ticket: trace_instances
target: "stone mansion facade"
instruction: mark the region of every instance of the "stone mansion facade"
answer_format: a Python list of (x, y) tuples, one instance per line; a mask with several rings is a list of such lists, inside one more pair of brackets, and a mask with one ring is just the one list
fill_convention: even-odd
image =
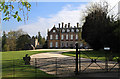
[(50, 31), (49, 29), (47, 34), (48, 34), (47, 38), (48, 48), (75, 48), (75, 44), (78, 43), (78, 46), (80, 46), (82, 38), (81, 40), (81, 26), (80, 28), (79, 23), (75, 24), (78, 25), (73, 27), (69, 25), (71, 24), (69, 23), (64, 25), (63, 21), (61, 25), (59, 22), (58, 27), (55, 27), (55, 24), (54, 26)]

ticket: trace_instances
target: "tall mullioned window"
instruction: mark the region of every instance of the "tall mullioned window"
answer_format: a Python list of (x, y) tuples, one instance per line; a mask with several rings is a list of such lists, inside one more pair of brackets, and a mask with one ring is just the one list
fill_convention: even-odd
[(56, 35), (56, 39), (58, 39), (58, 35)]
[(50, 35), (50, 39), (53, 39), (53, 37), (54, 36)]
[(50, 42), (50, 47), (52, 47), (52, 42)]
[(66, 40), (68, 40), (68, 33), (66, 36)]
[(78, 34), (76, 34), (76, 39), (78, 39)]
[(56, 47), (58, 47), (58, 42), (56, 42)]
[(71, 34), (71, 40), (73, 40), (73, 34)]
[(64, 39), (64, 35), (62, 35), (61, 37), (62, 41)]

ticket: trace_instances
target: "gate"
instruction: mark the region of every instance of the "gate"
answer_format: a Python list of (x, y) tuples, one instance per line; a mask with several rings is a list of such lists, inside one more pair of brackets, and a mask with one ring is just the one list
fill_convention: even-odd
[[(78, 48), (78, 44), (76, 42), (76, 65), (75, 74), (77, 75), (79, 73), (90, 73), (94, 72), (92, 73), (96, 72), (94, 73), (99, 72), (118, 72), (119, 74), (120, 68), (120, 56), (116, 56), (111, 53), (110, 53), (106, 50), (103, 54), (102, 51), (100, 55), (100, 53), (93, 53), (93, 51), (91, 50), (82, 51), (82, 50)], [(114, 58), (113, 59), (113, 60), (110, 59)], [(98, 56), (95, 55), (97, 54)]]
[(31, 65), (35, 67), (36, 69), (35, 73), (39, 73), (36, 71), (41, 70), (47, 73), (52, 75), (56, 75), (58, 77), (62, 77), (60, 76), (65, 77), (74, 76), (75, 66), (75, 58), (73, 57), (59, 57), (61, 58), (57, 57), (53, 57), (49, 58), (32, 58), (31, 63)]

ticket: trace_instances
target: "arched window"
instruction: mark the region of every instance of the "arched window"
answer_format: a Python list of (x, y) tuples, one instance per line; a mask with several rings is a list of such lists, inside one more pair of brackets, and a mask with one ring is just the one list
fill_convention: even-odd
[(53, 32), (56, 32), (54, 29)]

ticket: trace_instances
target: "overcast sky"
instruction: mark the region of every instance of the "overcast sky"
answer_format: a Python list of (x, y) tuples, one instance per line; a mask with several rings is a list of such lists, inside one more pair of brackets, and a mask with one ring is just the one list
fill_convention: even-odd
[[(89, 0), (84, 0), (84, 3), (83, 0), (76, 2), (69, 2), (66, 0), (63, 0), (67, 2), (46, 2), (48, 1), (44, 2), (30, 2), (31, 4), (31, 12), (30, 10), (28, 17), (29, 15), (29, 20), (24, 25), (24, 21), (18, 23), (16, 20), (12, 19), (8, 22), (6, 22), (2, 21), (2, 30), (8, 31), (13, 30), (23, 29), (23, 31), (27, 32), (30, 36), (37, 35), (38, 31), (40, 31), (42, 36), (46, 37), (47, 33), (47, 29), (51, 29), (54, 25), (57, 27), (58, 27), (58, 23), (64, 22), (65, 23), (71, 23), (72, 26), (76, 26), (76, 23), (79, 22), (81, 26), (82, 24), (81, 18), (83, 17), (83, 12), (85, 9), (87, 5), (89, 5), (90, 2), (98, 2), (101, 0), (91, 0), (87, 1)], [(109, 13), (114, 14), (116, 14), (118, 12), (118, 8), (117, 6), (119, 5), (116, 5), (119, 0), (107, 0), (110, 5), (110, 8), (114, 7), (114, 10)], [(16, 6), (17, 6), (16, 2), (15, 5)]]

